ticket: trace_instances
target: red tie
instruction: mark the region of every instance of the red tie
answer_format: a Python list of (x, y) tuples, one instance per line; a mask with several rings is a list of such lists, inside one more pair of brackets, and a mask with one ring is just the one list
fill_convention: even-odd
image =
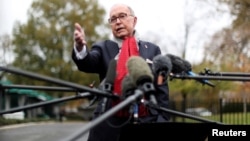
[(127, 74), (127, 70), (126, 63), (129, 57), (134, 55), (138, 56), (139, 55), (138, 46), (137, 48), (137, 43), (134, 37), (128, 37), (123, 41), (120, 54), (117, 62), (117, 66), (116, 70), (117, 76), (115, 80), (114, 87), (114, 93), (118, 95), (121, 95), (121, 84), (123, 79), (126, 75)]

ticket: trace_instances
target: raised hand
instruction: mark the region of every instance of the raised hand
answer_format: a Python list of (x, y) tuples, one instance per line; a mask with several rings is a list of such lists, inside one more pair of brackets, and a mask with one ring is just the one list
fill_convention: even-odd
[(80, 51), (83, 49), (84, 45), (86, 45), (85, 36), (84, 29), (79, 25), (81, 24), (75, 23), (74, 38), (74, 40), (77, 50)]

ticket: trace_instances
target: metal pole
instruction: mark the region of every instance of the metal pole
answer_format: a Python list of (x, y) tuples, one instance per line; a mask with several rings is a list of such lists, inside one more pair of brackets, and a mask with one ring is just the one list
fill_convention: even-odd
[(0, 115), (8, 113), (11, 113), (25, 110), (39, 107), (47, 105), (55, 104), (63, 102), (77, 99), (82, 98), (84, 98), (92, 96), (89, 92), (88, 92), (74, 96), (71, 96), (58, 99), (42, 102), (37, 103), (28, 105), (21, 107), (14, 108), (3, 111), (0, 111)]

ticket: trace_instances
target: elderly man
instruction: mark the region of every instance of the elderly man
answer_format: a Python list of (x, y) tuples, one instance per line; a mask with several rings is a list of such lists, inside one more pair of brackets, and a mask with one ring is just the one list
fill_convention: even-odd
[[(116, 59), (117, 61), (117, 67), (122, 68), (121, 70), (117, 69), (116, 73), (121, 76), (115, 80), (114, 93), (119, 95), (121, 92), (121, 82), (125, 76), (127, 72), (119, 72), (126, 68), (125, 64), (119, 63), (121, 57), (127, 59), (131, 56), (135, 55), (140, 56), (146, 60), (153, 60), (153, 58), (161, 53), (159, 46), (149, 42), (140, 40), (137, 32), (135, 28), (137, 22), (137, 18), (132, 8), (127, 5), (123, 4), (116, 4), (111, 7), (108, 21), (112, 30), (113, 38), (109, 40), (101, 41), (97, 42), (91, 46), (91, 50), (86, 49), (86, 45), (85, 34), (83, 28), (77, 23), (75, 24), (74, 39), (74, 48), (72, 53), (72, 57), (79, 70), (84, 72), (91, 73), (95, 73), (99, 74), (100, 81), (104, 80), (107, 72), (108, 66), (111, 60)], [(129, 120), (128, 116), (122, 112), (118, 113), (99, 125), (93, 128), (90, 132), (88, 141), (114, 141), (118, 140), (120, 132), (121, 126)], [(142, 105), (139, 109), (139, 122), (145, 123), (156, 122), (164, 122), (169, 120), (169, 117), (167, 113), (162, 112), (151, 109)], [(159, 105), (163, 107), (168, 107), (169, 93), (167, 81), (160, 84), (154, 81), (154, 85), (157, 92), (155, 96)], [(94, 113), (94, 119), (99, 116), (101, 116), (100, 109), (101, 101)], [(123, 53), (129, 50), (130, 48), (130, 53)], [(110, 108), (115, 105), (111, 104)], [(131, 51), (132, 47), (134, 49)]]

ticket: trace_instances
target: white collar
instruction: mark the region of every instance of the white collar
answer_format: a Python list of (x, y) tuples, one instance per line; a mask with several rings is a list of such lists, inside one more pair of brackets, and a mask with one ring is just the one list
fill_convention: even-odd
[[(124, 40), (114, 37), (113, 35), (113, 41), (117, 43), (119, 48), (121, 48), (122, 44), (122, 41)], [(134, 36), (137, 42), (139, 42), (139, 35), (137, 31), (135, 29), (134, 34)]]

